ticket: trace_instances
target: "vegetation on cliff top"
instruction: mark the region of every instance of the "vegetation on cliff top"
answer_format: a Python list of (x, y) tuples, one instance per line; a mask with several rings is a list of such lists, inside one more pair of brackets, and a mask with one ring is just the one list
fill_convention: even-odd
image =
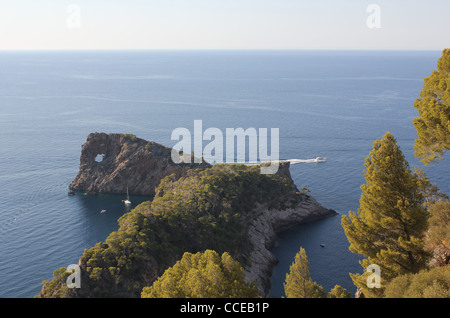
[(52, 282), (44, 281), (40, 297), (139, 297), (143, 287), (151, 285), (164, 271), (182, 257), (185, 252), (194, 253), (211, 249), (220, 254), (226, 252), (244, 265), (251, 248), (246, 228), (252, 217), (251, 211), (261, 205), (274, 209), (282, 209), (297, 203), (296, 187), (291, 181), (276, 175), (261, 175), (259, 166), (231, 165), (216, 165), (204, 170), (190, 170), (187, 176), (176, 181), (171, 175), (162, 180), (156, 191), (156, 196), (152, 202), (143, 203), (119, 219), (120, 230), (111, 233), (105, 241), (85, 250), (80, 260), (82, 289), (64, 289), (66, 276), (62, 270), (55, 271)]

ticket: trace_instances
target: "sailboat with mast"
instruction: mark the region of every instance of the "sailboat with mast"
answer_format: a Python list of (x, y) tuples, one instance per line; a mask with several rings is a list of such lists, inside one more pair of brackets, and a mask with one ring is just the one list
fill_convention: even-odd
[(131, 205), (131, 202), (129, 198), (129, 194), (128, 187), (127, 188), (127, 199), (122, 201), (125, 203), (123, 204), (127, 205)]

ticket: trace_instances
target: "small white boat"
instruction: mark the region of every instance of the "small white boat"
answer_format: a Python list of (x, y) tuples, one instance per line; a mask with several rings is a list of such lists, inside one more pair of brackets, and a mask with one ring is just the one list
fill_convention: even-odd
[(100, 214), (101, 213), (104, 213), (108, 211), (104, 210), (101, 210)]
[(327, 159), (323, 157), (316, 157), (315, 161), (318, 162), (324, 161)]
[(129, 197), (128, 186), (127, 189), (127, 199), (122, 201), (125, 203), (123, 204), (127, 205), (131, 205), (131, 200), (130, 202)]

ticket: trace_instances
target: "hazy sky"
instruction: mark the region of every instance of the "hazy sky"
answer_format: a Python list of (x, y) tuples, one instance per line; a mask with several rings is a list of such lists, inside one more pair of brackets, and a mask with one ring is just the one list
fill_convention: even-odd
[(0, 0), (0, 49), (404, 49), (439, 50), (450, 46), (450, 0), (308, 0), (126, 0)]

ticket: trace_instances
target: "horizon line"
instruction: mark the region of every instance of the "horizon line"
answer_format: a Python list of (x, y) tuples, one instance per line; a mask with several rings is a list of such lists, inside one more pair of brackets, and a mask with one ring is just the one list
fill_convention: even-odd
[(387, 49), (389, 48), (382, 49), (350, 48), (343, 49), (331, 48), (301, 48), (297, 49), (281, 48), (255, 48), (251, 49), (245, 48), (101, 48), (73, 48), (69, 49), (59, 48), (53, 48), (49, 49), (0, 49), (0, 52), (11, 51), (425, 51), (441, 51), (447, 48), (435, 49)]

